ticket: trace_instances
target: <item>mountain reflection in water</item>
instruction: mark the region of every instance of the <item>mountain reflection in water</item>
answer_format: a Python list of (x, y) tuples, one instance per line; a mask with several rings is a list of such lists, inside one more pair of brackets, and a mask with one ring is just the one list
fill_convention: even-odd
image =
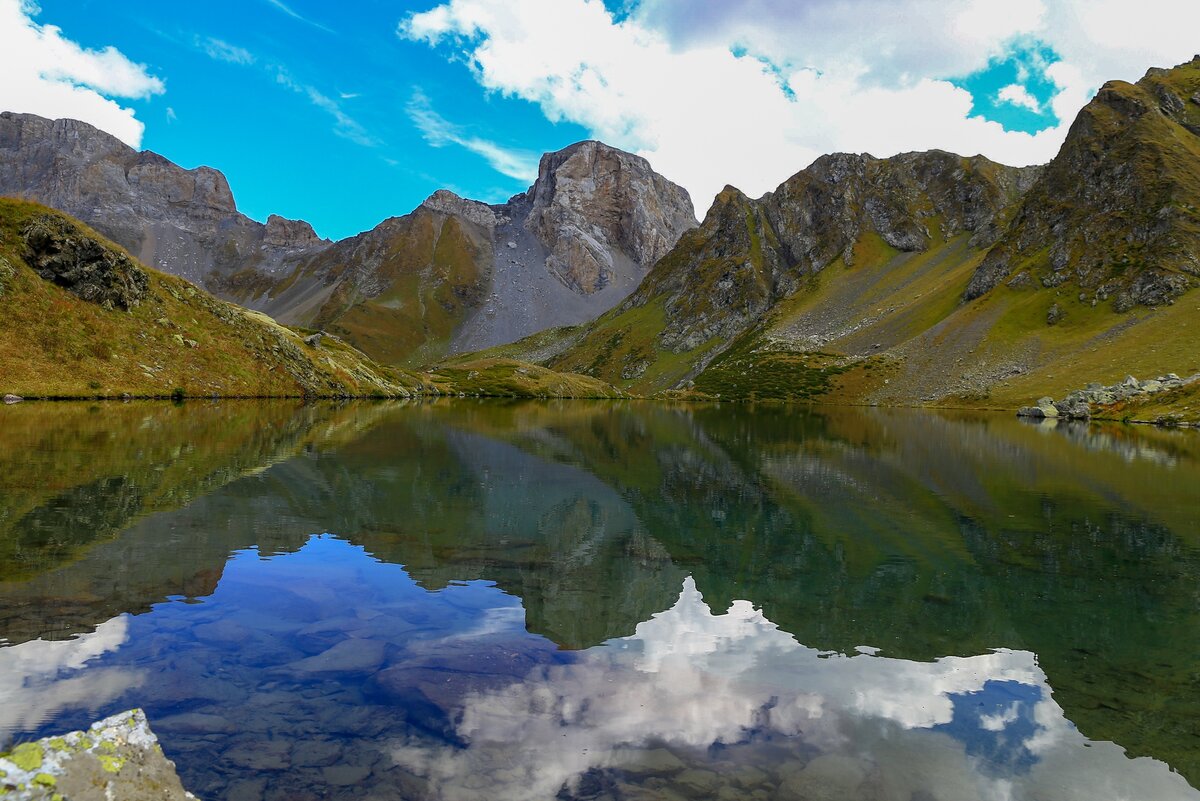
[(189, 788), (202, 797), (589, 798), (1192, 799), (1200, 776), (1197, 599), (1200, 471), (1194, 434), (1093, 428), (1042, 429), (995, 417), (950, 417), (898, 411), (828, 411), (600, 404), (458, 404), (293, 407), (285, 404), (23, 408), (0, 428), (0, 669), (0, 731), (27, 737), (72, 728), (124, 707), (143, 706)]

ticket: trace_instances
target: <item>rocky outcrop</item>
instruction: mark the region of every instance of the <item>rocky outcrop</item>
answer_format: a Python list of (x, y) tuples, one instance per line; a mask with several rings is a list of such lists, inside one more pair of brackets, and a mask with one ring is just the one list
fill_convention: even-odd
[(588, 295), (612, 283), (619, 273), (632, 271), (638, 278), (673, 247), (683, 232), (696, 225), (694, 210), (688, 192), (653, 171), (646, 160), (596, 141), (585, 141), (542, 157), (537, 180), (527, 194), (529, 209), (525, 224), (549, 252), (545, 266), (573, 289)]
[(867, 154), (835, 154), (823, 157), (759, 200), (750, 199), (732, 186), (720, 192), (701, 227), (683, 237), (632, 297), (625, 307), (663, 302), (668, 323), (656, 340), (661, 347), (678, 352), (691, 350), (715, 338), (727, 340), (740, 333), (809, 278), (839, 259), (849, 267), (855, 263), (855, 247), (872, 236), (898, 251), (919, 252), (958, 234), (970, 233), (975, 247), (987, 245), (1004, 216), (1037, 177), (1039, 168), (1009, 168), (980, 157), (966, 158), (938, 151), (877, 159)]
[(449, 216), (455, 216), (479, 226), (490, 233), (494, 231), (497, 221), (497, 215), (491, 206), (480, 202), (463, 198), (448, 190), (441, 189), (435, 192), (421, 204), (422, 208)]
[(310, 224), (301, 220), (289, 220), (278, 215), (273, 214), (268, 217), (264, 234), (263, 243), (265, 247), (288, 250), (298, 250), (320, 246), (324, 242), (318, 237)]
[(92, 237), (81, 235), (76, 227), (57, 215), (45, 214), (29, 221), (21, 228), (21, 235), (26, 247), (25, 260), (41, 277), (58, 285), (85, 301), (96, 303), (109, 309), (117, 308), (128, 310), (138, 305), (148, 289), (148, 276), (124, 253), (105, 246)]
[(20, 744), (11, 751), (0, 755), (0, 794), (7, 798), (47, 801), (62, 799), (73, 801), (186, 801), (196, 798), (184, 789), (171, 761), (166, 758), (142, 710), (136, 709), (100, 720), (86, 730)]
[(1022, 407), (1017, 411), (1018, 416), (1034, 418), (1086, 419), (1091, 417), (1094, 407), (1108, 407), (1129, 402), (1142, 400), (1159, 393), (1182, 388), (1200, 380), (1200, 373), (1183, 379), (1173, 372), (1153, 379), (1139, 380), (1132, 375), (1128, 376), (1120, 383), (1109, 386), (1093, 383), (1081, 390), (1074, 390), (1060, 401), (1055, 401), (1049, 397), (1040, 398), (1035, 406)]
[(1170, 302), (1200, 280), (1200, 230), (1194, 210), (1200, 205), (1200, 108), (1181, 99), (1200, 89), (1200, 56), (1171, 70), (1153, 69), (1137, 84), (1109, 81), (1077, 116), (1060, 151), (1027, 194), (1011, 224), (975, 272), (963, 296), (969, 300), (984, 295), (1002, 283), (1055, 287), (1072, 283), (1080, 293), (1080, 300), (1093, 304), (1108, 301), (1120, 312), (1138, 305), (1157, 306)]

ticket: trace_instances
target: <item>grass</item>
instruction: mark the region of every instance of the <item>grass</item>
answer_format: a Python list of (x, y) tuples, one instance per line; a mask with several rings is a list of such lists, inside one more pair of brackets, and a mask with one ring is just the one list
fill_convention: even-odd
[[(413, 368), (433, 363), (443, 358), (458, 326), (483, 302), (489, 283), (492, 256), (490, 248), (457, 219), (423, 209), (397, 219), (334, 247), (295, 271), (343, 278), (330, 297), (307, 323), (339, 335), (378, 361)], [(363, 261), (374, 264), (370, 280), (384, 289), (378, 294), (365, 294), (357, 278), (344, 276), (347, 263)]]
[[(420, 378), (375, 364), (350, 346), (328, 337), (315, 349), (304, 344), (301, 335), (262, 315), (219, 301), (184, 280), (143, 267), (150, 285), (142, 302), (129, 311), (111, 310), (83, 300), (40, 277), (25, 264), (21, 228), (29, 219), (57, 213), (36, 204), (0, 198), (0, 257), (6, 265), (0, 304), (0, 391), (30, 397), (171, 397), (181, 388), (185, 396), (407, 395), (421, 390)], [(115, 251), (120, 249), (86, 227), (75, 223), (80, 236), (92, 237)]]
[(462, 361), (437, 368), (430, 374), (434, 381), (452, 388), (451, 393), (484, 397), (591, 398), (618, 398), (627, 396), (607, 383), (590, 376), (552, 370), (525, 362), (499, 358), (484, 358), (471, 361)]

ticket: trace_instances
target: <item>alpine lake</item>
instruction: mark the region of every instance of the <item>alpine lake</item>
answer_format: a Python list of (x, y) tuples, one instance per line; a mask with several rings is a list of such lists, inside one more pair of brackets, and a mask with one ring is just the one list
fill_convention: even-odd
[(1029, 424), (1008, 416), (907, 410), (595, 402), (453, 401), (415, 403), (26, 403), (0, 408), (0, 736), (20, 741), (69, 731), (125, 709), (141, 706), (188, 789), (206, 801), (309, 799), (608, 799), (773, 799), (925, 801), (1200, 800), (1200, 433), (1099, 424)]

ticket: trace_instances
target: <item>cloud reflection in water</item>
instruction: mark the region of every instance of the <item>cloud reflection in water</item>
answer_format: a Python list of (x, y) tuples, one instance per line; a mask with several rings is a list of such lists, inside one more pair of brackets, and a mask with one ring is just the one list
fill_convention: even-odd
[[(394, 744), (395, 762), (428, 778), (431, 796), (448, 800), (553, 798), (564, 784), (577, 790), (582, 776), (599, 773), (640, 784), (658, 771), (655, 763), (694, 755), (696, 765), (757, 777), (762, 787), (781, 796), (828, 793), (847, 798), (1013, 801), (1020, 799), (1198, 799), (1200, 795), (1162, 763), (1149, 758), (1127, 759), (1119, 745), (1088, 742), (1063, 715), (1032, 652), (999, 649), (987, 654), (921, 663), (860, 653), (852, 656), (824, 653), (802, 646), (745, 601), (737, 601), (723, 614), (713, 615), (689, 577), (675, 606), (638, 625), (634, 634), (589, 650), (573, 663), (541, 666), (520, 683), (466, 694), (456, 732), (467, 745), (433, 744), (421, 738)], [(697, 772), (691, 789), (706, 780)]]

